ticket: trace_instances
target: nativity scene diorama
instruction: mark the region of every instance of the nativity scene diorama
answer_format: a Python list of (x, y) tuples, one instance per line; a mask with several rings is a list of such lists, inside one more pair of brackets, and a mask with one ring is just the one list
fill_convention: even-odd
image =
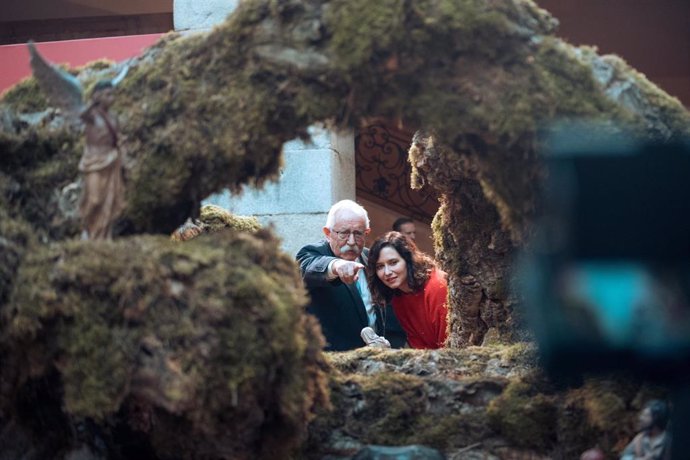
[[(362, 9), (359, 2), (246, 0), (220, 25), (202, 34), (169, 34), (127, 63), (95, 63), (71, 72), (49, 62), (29, 43), (33, 76), (3, 94), (0, 109), (0, 450), (11, 458), (170, 459), (377, 458), (402, 452), (410, 458), (578, 458), (584, 451), (614, 459), (634, 437), (637, 412), (644, 412), (649, 436), (666, 432), (667, 413), (650, 420), (647, 402), (669, 397), (666, 382), (607, 372), (559, 382), (544, 368), (529, 320), (529, 305), (514, 284), (519, 251), (542, 246), (536, 229), (549, 203), (541, 194), (547, 178), (542, 131), (553, 122), (596, 122), (591, 138), (634, 134), (642, 142), (682, 143), (690, 134), (690, 113), (679, 103), (618, 57), (571, 45), (557, 36), (557, 20), (527, 0), (472, 1), (385, 2)], [(280, 178), (283, 146), (293, 139), (309, 139), (309, 126), (354, 127), (372, 119), (394, 120), (416, 130), (408, 152), (413, 187), (431, 187), (441, 203), (433, 221), (435, 260), (426, 264), (414, 243), (401, 243), (413, 259), (365, 260), (368, 245), (377, 240), (357, 207), (353, 219), (323, 216), (323, 242), (306, 248), (324, 257), (309, 267), (318, 287), (307, 286), (304, 265), (284, 251), (274, 229), (251, 216), (237, 216), (203, 200), (226, 189), (235, 194)], [(397, 276), (436, 282), (446, 288), (440, 348), (397, 347), (377, 322), (394, 309), (361, 310), (361, 321), (348, 351), (328, 351), (329, 322), (308, 312), (318, 288), (350, 296), (358, 306), (366, 294), (366, 278), (381, 270), (383, 283), (401, 291)], [(77, 227), (59, 203), (65, 189), (81, 183)]]

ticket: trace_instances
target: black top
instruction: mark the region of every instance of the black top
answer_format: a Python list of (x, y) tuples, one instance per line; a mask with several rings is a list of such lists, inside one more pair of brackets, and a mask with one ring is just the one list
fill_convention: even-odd
[[(311, 301), (307, 308), (307, 312), (316, 316), (321, 325), (322, 330), (327, 342), (326, 351), (340, 351), (349, 350), (366, 346), (360, 335), (361, 330), (369, 325), (365, 306), (355, 284), (345, 284), (338, 278), (329, 282), (327, 278), (327, 271), (329, 263), (336, 258), (326, 240), (319, 243), (303, 247), (296, 255), (305, 285), (310, 295)], [(387, 307), (385, 316), (390, 327), (390, 332), (394, 337), (395, 345), (387, 335), (386, 337), (395, 348), (403, 345), (396, 330), (397, 321), (391, 309)], [(375, 329), (379, 335), (384, 335), (383, 316), (379, 308), (375, 308), (376, 320)], [(366, 258), (369, 250), (365, 248), (357, 261), (366, 266)], [(359, 275), (364, 276), (364, 272)]]

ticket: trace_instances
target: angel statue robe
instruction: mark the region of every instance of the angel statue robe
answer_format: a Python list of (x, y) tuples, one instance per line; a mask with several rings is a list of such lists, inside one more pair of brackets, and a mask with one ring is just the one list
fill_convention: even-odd
[(124, 209), (124, 185), (121, 153), (118, 147), (118, 137), (113, 121), (108, 112), (101, 107), (97, 105), (90, 107), (80, 115), (85, 124), (85, 149), (78, 168), (83, 175), (83, 189), (79, 206), (80, 215), (84, 231), (82, 236), (88, 239), (110, 239), (112, 232), (112, 225)]

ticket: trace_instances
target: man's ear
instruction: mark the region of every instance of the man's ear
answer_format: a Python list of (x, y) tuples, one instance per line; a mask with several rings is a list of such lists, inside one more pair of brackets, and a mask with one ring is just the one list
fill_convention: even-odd
[(368, 235), (371, 231), (370, 227), (369, 229), (368, 227), (364, 232), (365, 235)]
[(323, 232), (326, 237), (326, 238), (330, 238), (330, 236), (331, 230), (327, 227), (323, 227)]

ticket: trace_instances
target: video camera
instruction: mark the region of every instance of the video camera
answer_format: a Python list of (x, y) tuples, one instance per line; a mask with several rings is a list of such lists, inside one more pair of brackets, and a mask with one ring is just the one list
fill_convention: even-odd
[(541, 142), (547, 173), (542, 196), (544, 212), (538, 220), (534, 239), (516, 263), (515, 277), (527, 309), (527, 317), (538, 344), (543, 365), (551, 376), (566, 377), (602, 371), (628, 370), (645, 379), (667, 383), (685, 381), (690, 375), (690, 221), (690, 142), (665, 143), (642, 141), (620, 129), (581, 123), (553, 126), (546, 130)]

